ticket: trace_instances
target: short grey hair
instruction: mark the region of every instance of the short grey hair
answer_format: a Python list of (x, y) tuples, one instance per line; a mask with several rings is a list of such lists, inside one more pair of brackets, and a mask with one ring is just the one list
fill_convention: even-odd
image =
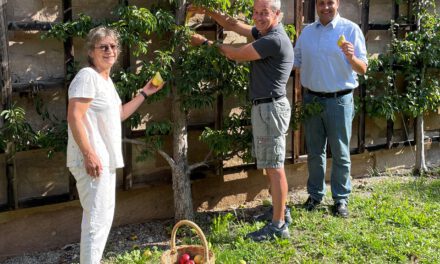
[(271, 3), (271, 5), (272, 9), (276, 11), (281, 9), (281, 0), (272, 0)]
[[(119, 41), (120, 36), (118, 32), (116, 30), (103, 26), (99, 26), (90, 30), (87, 36), (86, 41), (86, 45), (88, 53), (94, 50), (95, 48), (96, 43), (97, 43), (101, 40), (106, 37), (112, 37), (118, 47), (117, 53), (118, 51), (118, 55), (120, 51), (120, 39)], [(95, 66), (92, 59), (88, 54), (88, 62), (90, 66)]]

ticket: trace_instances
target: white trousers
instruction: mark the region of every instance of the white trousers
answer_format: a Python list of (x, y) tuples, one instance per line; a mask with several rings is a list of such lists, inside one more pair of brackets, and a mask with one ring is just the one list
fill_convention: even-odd
[(70, 168), (70, 170), (75, 179), (79, 197), (83, 210), (81, 229), (80, 256), (80, 264), (99, 264), (103, 253), (113, 220), (115, 204), (115, 191), (116, 173), (115, 169), (104, 168), (99, 178), (95, 179), (88, 175), (85, 168), (75, 167)]

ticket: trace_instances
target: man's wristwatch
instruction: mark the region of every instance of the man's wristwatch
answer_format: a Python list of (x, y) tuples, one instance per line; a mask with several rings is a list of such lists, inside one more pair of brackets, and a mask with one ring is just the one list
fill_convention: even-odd
[(148, 96), (142, 89), (139, 93), (145, 98), (143, 99), (147, 99), (148, 97)]
[(207, 39), (201, 44), (204, 45), (209, 45), (209, 40)]

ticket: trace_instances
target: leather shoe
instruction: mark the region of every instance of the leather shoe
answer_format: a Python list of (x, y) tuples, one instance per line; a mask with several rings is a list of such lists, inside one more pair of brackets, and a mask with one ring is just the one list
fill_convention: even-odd
[(337, 203), (335, 206), (335, 215), (339, 217), (346, 218), (349, 216), (349, 213), (347, 205), (344, 203)]
[(305, 203), (304, 206), (305, 210), (310, 211), (312, 211), (316, 209), (316, 208), (320, 203), (320, 201), (318, 201), (309, 196), (309, 197)]

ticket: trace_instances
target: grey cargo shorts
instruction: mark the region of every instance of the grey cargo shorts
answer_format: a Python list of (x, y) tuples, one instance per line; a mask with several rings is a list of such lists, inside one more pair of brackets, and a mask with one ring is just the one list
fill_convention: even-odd
[(272, 100), (272, 102), (255, 105), (252, 106), (251, 118), (253, 137), (253, 155), (257, 161), (257, 169), (270, 168), (280, 168), (284, 167), (285, 154), (286, 150), (286, 137), (289, 126), (291, 114), (291, 109), (290, 104), (287, 98), (283, 97), (278, 100)]

